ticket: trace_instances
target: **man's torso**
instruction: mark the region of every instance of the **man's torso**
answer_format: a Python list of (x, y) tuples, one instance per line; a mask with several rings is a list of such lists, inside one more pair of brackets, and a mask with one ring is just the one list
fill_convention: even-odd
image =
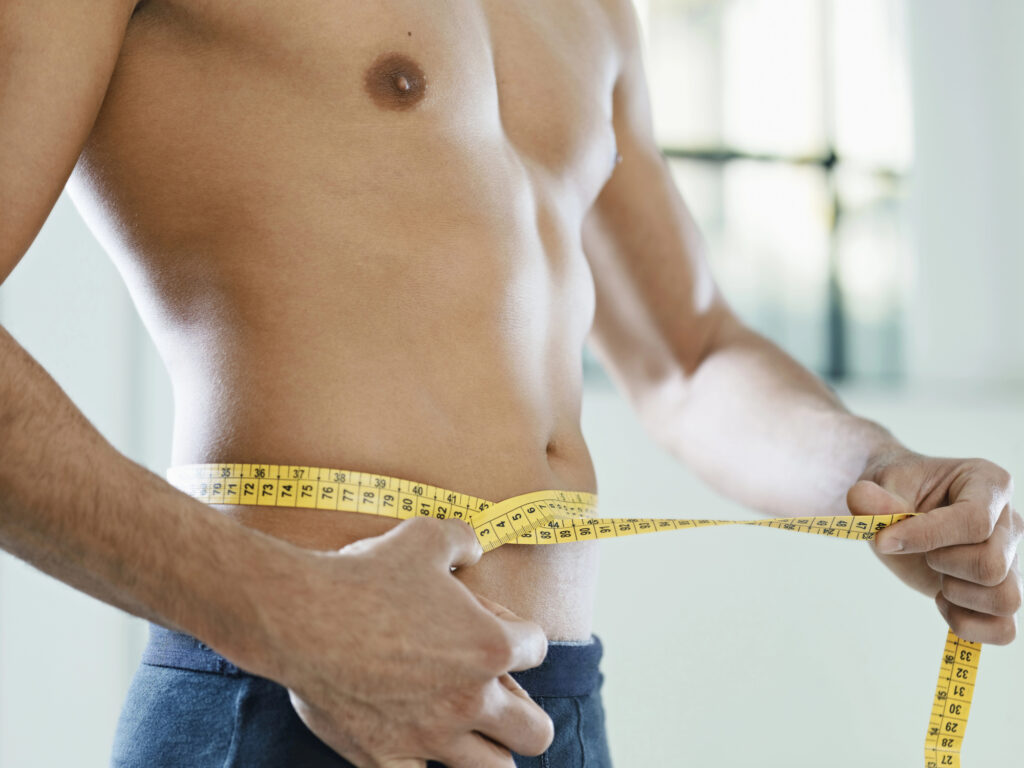
[[(580, 430), (581, 352), (594, 312), (594, 286), (580, 242), (581, 221), (615, 165), (610, 101), (619, 61), (608, 10), (595, 0), (553, 2), (466, 0), (438, 3), (317, 0), (282, 5), (261, 0), (148, 0), (133, 16), (106, 100), (71, 182), (72, 195), (116, 260), (170, 372), (175, 400), (173, 463), (232, 461), (328, 466), (396, 475), (496, 500), (543, 487), (597, 491), (593, 467)], [(503, 547), (459, 574), (470, 588), (541, 624), (554, 640), (588, 636), (597, 556), (594, 542), (550, 547)], [(225, 506), (239, 520), (305, 546), (328, 549), (386, 530), (394, 522), (355, 514)]]

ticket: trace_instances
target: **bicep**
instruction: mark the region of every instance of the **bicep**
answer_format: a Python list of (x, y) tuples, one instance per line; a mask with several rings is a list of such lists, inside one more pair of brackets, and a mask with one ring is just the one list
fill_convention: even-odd
[(699, 362), (715, 330), (729, 313), (709, 271), (702, 237), (673, 180), (653, 134), (651, 111), (633, 12), (619, 22), (624, 54), (612, 95), (613, 126), (622, 159), (583, 221), (583, 246), (594, 277), (596, 296), (595, 317), (589, 340), (594, 351), (613, 377), (634, 394), (658, 385), (667, 376), (690, 373)]
[(127, 0), (0, 0), (0, 282), (7, 278), (31, 244), (68, 179), (99, 110), (135, 3)]

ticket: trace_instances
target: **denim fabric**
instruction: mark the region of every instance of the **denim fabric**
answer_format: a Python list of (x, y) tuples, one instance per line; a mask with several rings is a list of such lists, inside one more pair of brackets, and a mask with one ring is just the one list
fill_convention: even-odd
[[(134, 676), (118, 723), (111, 761), (112, 768), (336, 768), (353, 768), (351, 764), (325, 745), (297, 718), (283, 686), (239, 669), (194, 638), (154, 626), (142, 661)], [(555, 739), (546, 752), (537, 757), (514, 756), (517, 768), (611, 768), (601, 696), (603, 677), (597, 666), (601, 655), (600, 640), (594, 635), (591, 645), (551, 644), (546, 662), (533, 670), (512, 674), (554, 721)], [(429, 763), (430, 768), (444, 768), (438, 763)]]

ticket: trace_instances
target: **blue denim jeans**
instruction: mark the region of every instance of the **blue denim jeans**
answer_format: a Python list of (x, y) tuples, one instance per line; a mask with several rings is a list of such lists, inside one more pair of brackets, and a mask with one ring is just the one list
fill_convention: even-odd
[[(352, 768), (352, 764), (324, 744), (304, 725), (293, 710), (284, 686), (240, 669), (191, 636), (151, 624), (149, 641), (131, 684), (116, 731), (111, 768)], [(513, 754), (517, 768), (611, 768), (600, 689), (604, 678), (598, 667), (603, 650), (599, 638), (594, 634), (588, 644), (550, 643), (547, 657), (540, 667), (511, 674), (549, 715), (555, 726), (554, 742), (544, 754), (532, 758)], [(437, 763), (430, 762), (430, 768), (444, 768)]]

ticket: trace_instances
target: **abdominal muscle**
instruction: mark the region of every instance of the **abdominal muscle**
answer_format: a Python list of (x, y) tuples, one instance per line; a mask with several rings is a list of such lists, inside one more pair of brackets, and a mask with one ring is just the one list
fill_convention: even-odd
[[(172, 464), (226, 462), (313, 466), (380, 474), (420, 482), (494, 501), (537, 490), (562, 489), (598, 493), (594, 467), (581, 431), (582, 347), (594, 310), (593, 282), (583, 254), (577, 250), (540, 250), (526, 227), (507, 240), (489, 233), (471, 239), (461, 230), (422, 230), (415, 243), (404, 243), (386, 227), (371, 221), (364, 235), (374, 243), (359, 251), (338, 253), (333, 233), (304, 229), (306, 248), (299, 252), (254, 247), (223, 252), (209, 258), (160, 262), (181, 275), (163, 284), (186, 287), (182, 297), (163, 289), (159, 302), (147, 302), (137, 289), (139, 307), (164, 306), (163, 313), (146, 316), (171, 375), (176, 402)], [(551, 545), (503, 545), (454, 573), (470, 590), (541, 626), (550, 640), (585, 640), (590, 637), (598, 561), (596, 541)], [(364, 514), (288, 508), (219, 505), (218, 509), (244, 524), (306, 548), (332, 551), (387, 530), (397, 522)], [(300, 210), (276, 231), (299, 233)], [(354, 223), (343, 231), (349, 239), (361, 234)]]

